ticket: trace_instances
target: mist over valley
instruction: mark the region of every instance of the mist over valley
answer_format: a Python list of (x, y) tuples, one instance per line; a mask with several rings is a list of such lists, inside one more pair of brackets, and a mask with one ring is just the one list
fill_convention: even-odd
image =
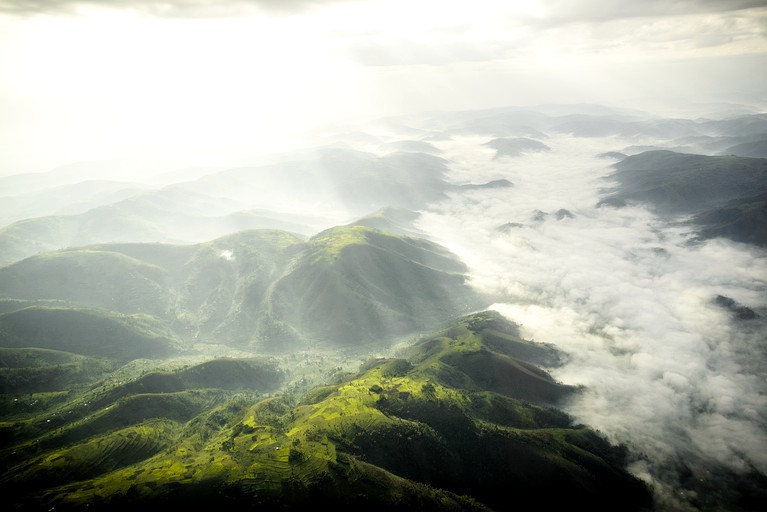
[[(280, 400), (292, 423), (300, 420), (303, 396), (327, 396), (378, 378), (357, 412), (330, 430), (326, 443), (399, 476), (471, 496), (492, 508), (504, 507), (494, 485), (516, 463), (497, 459), (497, 476), (482, 484), (436, 469), (444, 456), (423, 447), (412, 461), (380, 458), (373, 446), (356, 438), (367, 407), (436, 430), (457, 465), (470, 460), (450, 431), (463, 421), (479, 429), (474, 440), (492, 451), (508, 441), (491, 441), (481, 422), (515, 429), (512, 412), (488, 414), (475, 406), (479, 393), (558, 414), (557, 429), (592, 429), (623, 456), (596, 454), (635, 482), (628, 498), (592, 493), (578, 483), (569, 497), (599, 507), (678, 509), (748, 508), (761, 500), (767, 462), (765, 418), (765, 288), (764, 219), (759, 195), (767, 191), (767, 160), (701, 151), (690, 132), (735, 143), (739, 126), (759, 122), (761, 114), (722, 121), (676, 121), (677, 130), (657, 132), (665, 124), (585, 106), (559, 107), (573, 112), (552, 114), (514, 108), (414, 117), (370, 125), (368, 136), (291, 154), (261, 166), (216, 170), (187, 182), (129, 187), (108, 202), (93, 181), (76, 181), (51, 190), (81, 190), (105, 202), (77, 214), (56, 214), (11, 221), (30, 207), (6, 202), (9, 222), (2, 229), (5, 265), (0, 272), (6, 462), (3, 485), (26, 486), (17, 503), (24, 506), (130, 503), (112, 478), (136, 467), (161, 467), (166, 447), (183, 445), (192, 425), (210, 410)], [(227, 443), (219, 447), (227, 469), (216, 478), (194, 476), (194, 459), (178, 459), (187, 469), (183, 491), (166, 488), (159, 468), (135, 489), (162, 488), (141, 499), (188, 499), (212, 485), (228, 489), (236, 503), (247, 493), (283, 504), (280, 494), (241, 487), (242, 455)], [(149, 429), (152, 442), (120, 463), (80, 474), (71, 465), (113, 443), (113, 429)], [(347, 482), (335, 469), (306, 466), (317, 454), (305, 448), (300, 464), (288, 457), (288, 467), (303, 468), (302, 487), (310, 494), (318, 475)], [(466, 340), (451, 324), (463, 318), (480, 350), (444, 345), (437, 360), (429, 347), (443, 339)], [(66, 456), (65, 473), (47, 485), (48, 457)], [(296, 423), (269, 434), (300, 440)], [(549, 480), (541, 474), (538, 483), (518, 484), (522, 493), (534, 493)], [(428, 409), (439, 403), (458, 416), (439, 419)], [(335, 421), (324, 415), (303, 420), (324, 430)], [(238, 364), (243, 376), (204, 366)], [(239, 413), (206, 435), (228, 433)], [(375, 379), (358, 368), (381, 368), (395, 364)], [(408, 489), (408, 499), (433, 500), (420, 489)], [(89, 480), (102, 498), (74, 488)], [(83, 195), (60, 196), (58, 207), (66, 211), (65, 197), (80, 205)], [(533, 420), (524, 429), (549, 429), (545, 421)], [(539, 145), (512, 135), (538, 133)], [(708, 221), (722, 208), (730, 214), (725, 221)], [(19, 197), (37, 197), (45, 192), (25, 189)], [(375, 436), (405, 435), (389, 427)], [(607, 478), (584, 465), (591, 479)], [(423, 391), (406, 391), (423, 378)]]
[(189, 507), (283, 510), (505, 511), (522, 508), (652, 512), (749, 512), (767, 509), (767, 88), (765, 77), (765, 2), (479, 1), (472, 3), (390, 0), (126, 2), (0, 0), (0, 391), (0, 489), (7, 510), (126, 510)]

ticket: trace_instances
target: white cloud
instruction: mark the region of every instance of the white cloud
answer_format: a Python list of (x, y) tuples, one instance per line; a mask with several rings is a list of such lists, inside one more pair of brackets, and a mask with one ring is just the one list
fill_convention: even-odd
[[(610, 172), (606, 162), (595, 155), (622, 147), (618, 139), (546, 138), (552, 152), (498, 160), (477, 147), (473, 150), (459, 139), (440, 143), (457, 176), (467, 176), (477, 168), (476, 180), (505, 177), (516, 184), (512, 189), (477, 191), (433, 206), (421, 216), (420, 228), (461, 256), (471, 269), (472, 285), (494, 294), (498, 303), (493, 307), (521, 326), (524, 337), (555, 344), (568, 355), (568, 363), (552, 371), (555, 378), (586, 389), (567, 406), (576, 420), (600, 429), (614, 441), (626, 443), (645, 462), (636, 466), (637, 471), (679, 490), (676, 469), (682, 461), (694, 472), (716, 462), (737, 472), (752, 467), (767, 473), (767, 388), (763, 369), (767, 362), (763, 318), (740, 324), (712, 301), (720, 293), (757, 309), (767, 309), (767, 256), (763, 251), (719, 240), (696, 246), (687, 245), (688, 230), (667, 223), (641, 207), (619, 209), (597, 208), (599, 178)], [(551, 212), (566, 207), (575, 217), (558, 220), (550, 215), (535, 221), (534, 211)], [(501, 231), (495, 228), (511, 221), (523, 226)]]
[(752, 73), (767, 60), (767, 10), (762, 2), (546, 2), (391, 0), (263, 2), (190, 0), (179, 2), (124, 0), (117, 2), (36, 1), (0, 2), (0, 102), (8, 107), (0, 120), (0, 131), (8, 142), (0, 164), (1, 173), (41, 170), (72, 161), (122, 157), (147, 150), (181, 154), (208, 148), (207, 153), (232, 154), (253, 145), (266, 150), (340, 119), (393, 115), (420, 110), (468, 109), (507, 105), (598, 101), (644, 107), (652, 101), (675, 105), (685, 101), (721, 101), (766, 104), (767, 76)]

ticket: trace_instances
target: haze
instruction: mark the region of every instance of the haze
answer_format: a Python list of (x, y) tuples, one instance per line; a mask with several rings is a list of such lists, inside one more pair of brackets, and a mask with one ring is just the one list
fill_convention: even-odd
[[(416, 234), (447, 248), (465, 263), (471, 289), (493, 299), (488, 306), (519, 325), (524, 337), (556, 345), (566, 357), (563, 365), (550, 369), (557, 381), (584, 389), (565, 405), (569, 415), (629, 448), (632, 472), (653, 486), (660, 510), (695, 510), (689, 490), (717, 490), (719, 475), (767, 474), (767, 353), (765, 349), (767, 262), (763, 246), (722, 238), (698, 239), (688, 214), (664, 215), (647, 204), (610, 205), (599, 202), (616, 182), (608, 179), (620, 158), (654, 148), (709, 155), (732, 154), (738, 144), (765, 144), (767, 90), (767, 1), (564, 1), (310, 0), (148, 1), (0, 0), (0, 265), (9, 265), (48, 250), (112, 242), (202, 243), (243, 230), (265, 227), (296, 233), (295, 243), (330, 227), (349, 224), (388, 206), (408, 211), (396, 234)], [(217, 247), (215, 259), (238, 265), (238, 245)], [(754, 315), (745, 321), (732, 315), (736, 304)], [(60, 297), (15, 297), (3, 298), (47, 301)], [(720, 125), (742, 114), (745, 124)], [(264, 278), (263, 290), (276, 288)]]
[[(180, 166), (229, 163), (254, 154), (301, 146), (340, 122), (432, 110), (453, 110), (547, 103), (596, 103), (647, 109), (664, 115), (689, 114), (695, 103), (735, 103), (761, 109), (765, 102), (765, 78), (767, 43), (765, 1), (602, 1), (567, 2), (551, 0), (457, 2), (429, 0), (289, 1), (193, 1), (161, 2), (126, 0), (117, 2), (12, 0), (0, 2), (0, 137), (3, 142), (0, 175), (45, 171), (72, 162), (152, 157)], [(698, 106), (695, 115), (741, 106)]]

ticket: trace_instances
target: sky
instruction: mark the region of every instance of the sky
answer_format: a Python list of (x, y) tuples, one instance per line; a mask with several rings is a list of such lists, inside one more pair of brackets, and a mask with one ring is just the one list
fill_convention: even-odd
[(140, 0), (0, 0), (0, 175), (45, 171), (68, 163), (149, 155), (188, 165), (209, 163), (228, 155), (276, 151), (312, 143), (315, 134), (364, 119), (433, 110), (459, 110), (548, 103), (595, 103), (646, 109), (666, 115), (691, 103), (718, 102), (744, 104), (760, 110), (767, 105), (767, 71), (767, 41), (767, 0), (582, 0), (466, 1), (441, 0), (186, 0), (159, 2)]

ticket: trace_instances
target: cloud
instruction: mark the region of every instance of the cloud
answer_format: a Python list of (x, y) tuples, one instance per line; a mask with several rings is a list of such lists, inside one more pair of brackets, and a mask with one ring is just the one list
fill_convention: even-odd
[(584, 0), (577, 2), (573, 2), (566, 0), (542, 0), (541, 4), (545, 15), (538, 17), (548, 23), (606, 21), (640, 17), (664, 17), (682, 15), (735, 12), (754, 8), (767, 7), (767, 0), (731, 0), (724, 2), (717, 0), (649, 0), (638, 2), (627, 0), (622, 1), (600, 0)]
[[(349, 36), (347, 41), (349, 58), (355, 63), (366, 66), (406, 66), (419, 65), (442, 66), (454, 63), (479, 62), (531, 62), (554, 66), (559, 61), (614, 60), (618, 62), (709, 56), (719, 54), (766, 53), (767, 49), (765, 34), (767, 9), (764, 2), (731, 2), (726, 9), (718, 3), (702, 2), (677, 2), (666, 6), (666, 2), (567, 2), (561, 5), (553, 1), (539, 3), (540, 9), (521, 9), (518, 4), (491, 3), (483, 4), (484, 9), (447, 10), (436, 15), (440, 6), (435, 6), (433, 15), (428, 10), (416, 12), (404, 28), (395, 23), (366, 26), (364, 18), (360, 22), (360, 31)], [(371, 7), (371, 17), (379, 12)]]
[[(676, 490), (661, 499), (668, 500), (692, 484), (700, 491), (721, 489), (721, 472), (736, 475), (754, 468), (767, 475), (767, 357), (764, 318), (742, 321), (714, 301), (719, 293), (762, 312), (767, 311), (767, 254), (758, 250), (716, 239), (695, 247), (688, 244), (689, 230), (663, 221), (642, 207), (618, 209), (596, 207), (601, 178), (611, 171), (596, 155), (607, 150), (620, 150), (627, 142), (612, 138), (587, 140), (552, 135), (546, 142), (552, 152), (521, 156), (512, 162), (492, 159), (479, 137), (440, 142), (456, 179), (483, 180), (505, 178), (515, 183), (514, 189), (475, 191), (434, 205), (421, 215), (419, 227), (460, 256), (471, 268), (471, 284), (495, 297), (494, 308), (519, 324), (525, 337), (555, 344), (569, 356), (567, 364), (552, 371), (555, 377), (568, 384), (584, 386), (584, 391), (566, 407), (578, 421), (599, 429), (614, 441), (627, 444), (636, 458), (634, 470), (659, 488)], [(553, 212), (565, 207), (574, 216), (558, 218)], [(682, 479), (685, 473), (694, 475), (697, 484)]]
[(0, 0), (0, 12), (19, 15), (42, 14), (67, 14), (76, 12), (78, 8), (88, 6), (107, 7), (113, 9), (128, 9), (137, 10), (155, 16), (164, 17), (197, 18), (237, 16), (260, 11), (278, 14), (300, 13), (317, 7), (355, 0), (175, 0), (159, 2), (152, 0), (112, 0), (107, 3), (96, 0)]

